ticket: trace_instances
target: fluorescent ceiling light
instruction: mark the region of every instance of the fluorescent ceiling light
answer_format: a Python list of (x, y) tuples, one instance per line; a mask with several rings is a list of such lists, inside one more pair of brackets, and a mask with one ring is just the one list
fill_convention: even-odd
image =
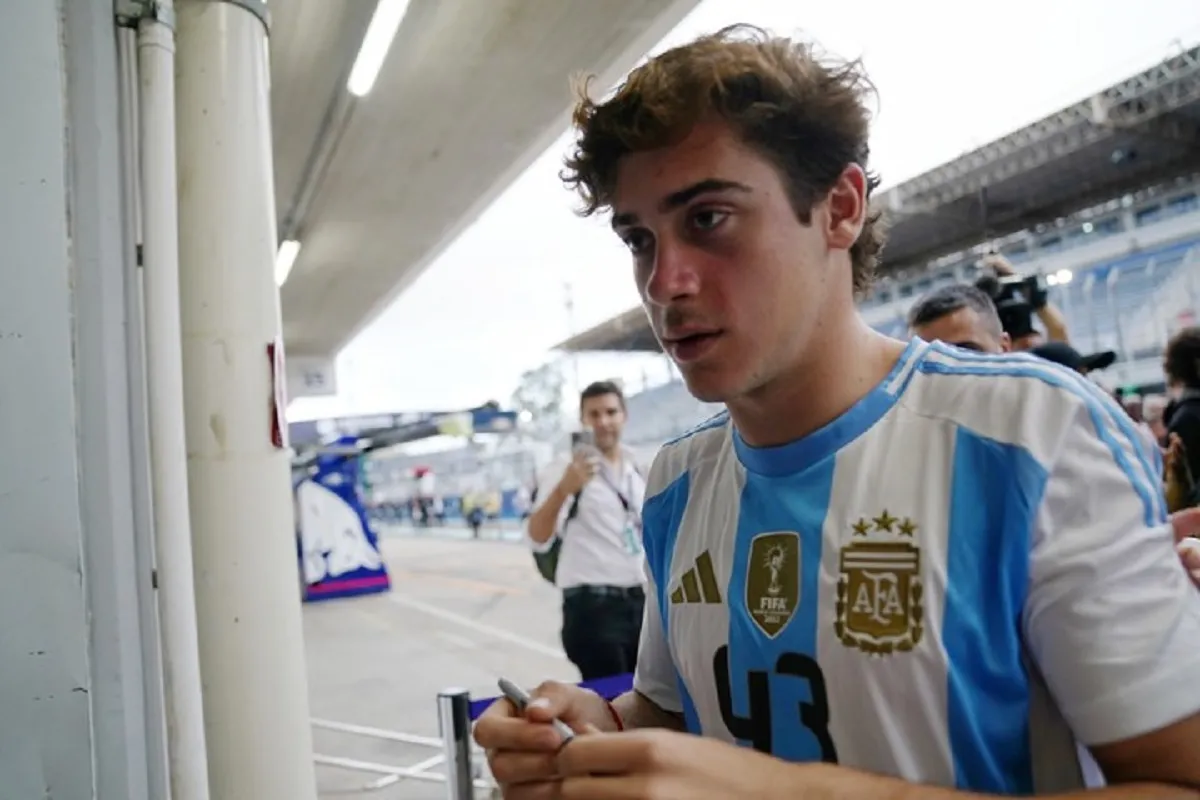
[(408, 8), (409, 0), (379, 0), (368, 27), (348, 80), (348, 90), (357, 97), (362, 97), (369, 93), (377, 78), (394, 38)]
[(275, 264), (275, 283), (280, 287), (284, 284), (288, 277), (301, 248), (301, 243), (296, 240), (285, 240), (279, 247)]

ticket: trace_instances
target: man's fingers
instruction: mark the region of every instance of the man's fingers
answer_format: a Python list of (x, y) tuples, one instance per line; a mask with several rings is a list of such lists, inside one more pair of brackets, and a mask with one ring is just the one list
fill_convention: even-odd
[(558, 766), (553, 752), (504, 752), (495, 753), (489, 761), (492, 774), (496, 781), (503, 785), (514, 785), (550, 781), (557, 776)]
[(502, 797), (506, 800), (562, 800), (561, 787), (561, 782), (557, 780), (545, 782), (518, 784), (500, 784)]
[(484, 750), (539, 752), (552, 753), (558, 750), (561, 744), (561, 736), (549, 725), (518, 718), (481, 717), (475, 726), (475, 740)]
[(515, 705), (505, 697), (500, 697), (490, 704), (479, 717), (479, 722), (485, 719), (502, 718), (515, 718), (520, 716), (517, 711)]
[(595, 733), (573, 739), (569, 745), (563, 748), (558, 755), (558, 771), (564, 776), (603, 775), (620, 775), (643, 770), (652, 756), (650, 745), (636, 732), (618, 733)]
[(1178, 553), (1185, 568), (1191, 576), (1194, 582), (1200, 585), (1200, 540), (1188, 538), (1180, 542), (1177, 548)]
[(528, 720), (544, 723), (548, 723), (557, 718), (569, 716), (573, 706), (573, 698), (580, 690), (576, 687), (555, 681), (545, 681), (531, 692), (532, 701), (526, 709), (525, 715)]
[[(493, 747), (499, 745), (487, 744), (479, 738), (481, 734), (487, 740), (494, 738), (497, 734), (497, 722), (520, 719), (518, 713), (514, 705), (506, 698), (500, 698), (491, 703), (479, 717), (474, 728), (474, 737), (481, 747)], [(506, 730), (501, 723), (498, 727), (500, 731)]]
[(1190, 508), (1176, 512), (1169, 517), (1173, 530), (1175, 542), (1180, 543), (1185, 539), (1192, 537), (1200, 537), (1200, 508)]

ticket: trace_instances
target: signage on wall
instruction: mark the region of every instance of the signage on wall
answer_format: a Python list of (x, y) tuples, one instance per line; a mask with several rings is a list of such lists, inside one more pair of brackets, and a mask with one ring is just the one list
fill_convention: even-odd
[(289, 357), (287, 364), (287, 389), (289, 398), (333, 396), (337, 393), (336, 359), (330, 358), (303, 356)]

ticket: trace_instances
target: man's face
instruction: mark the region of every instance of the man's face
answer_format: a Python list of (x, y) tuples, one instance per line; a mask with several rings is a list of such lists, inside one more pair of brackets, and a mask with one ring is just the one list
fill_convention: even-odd
[(581, 404), (581, 422), (584, 427), (593, 430), (596, 447), (606, 453), (618, 445), (626, 417), (624, 408), (619, 397), (612, 393), (584, 399)]
[(725, 401), (757, 391), (785, 372), (802, 366), (825, 320), (835, 313), (853, 313), (850, 265), (846, 251), (861, 231), (866, 182), (860, 169), (849, 166), (828, 196), (813, 207), (810, 225), (799, 222), (776, 167), (742, 143), (723, 122), (703, 122), (676, 146), (627, 155), (619, 162), (613, 207), (613, 227), (634, 253), (636, 283), (658, 340), (679, 368), (694, 396), (710, 402)]
[(1034, 332), (1013, 338), (1011, 348), (1014, 352), (1024, 352), (1032, 349), (1044, 343), (1045, 339), (1040, 332)]
[(964, 348), (992, 354), (1008, 352), (1012, 347), (1007, 334), (1001, 333), (998, 337), (982, 316), (974, 308), (964, 307), (921, 325), (914, 327), (913, 332), (923, 340), (930, 341), (938, 340)]

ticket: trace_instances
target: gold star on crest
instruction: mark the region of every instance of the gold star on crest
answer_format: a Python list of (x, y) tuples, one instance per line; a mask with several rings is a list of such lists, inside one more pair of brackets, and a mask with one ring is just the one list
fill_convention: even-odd
[(891, 516), (886, 509), (881, 514), (873, 519), (877, 531), (891, 533), (895, 525), (898, 521), (896, 517)]
[(871, 524), (865, 518), (861, 518), (851, 526), (855, 535), (862, 536), (866, 536), (870, 533)]
[(898, 530), (900, 534), (908, 537), (912, 537), (917, 529), (917, 525), (911, 518), (905, 517), (898, 526)]

